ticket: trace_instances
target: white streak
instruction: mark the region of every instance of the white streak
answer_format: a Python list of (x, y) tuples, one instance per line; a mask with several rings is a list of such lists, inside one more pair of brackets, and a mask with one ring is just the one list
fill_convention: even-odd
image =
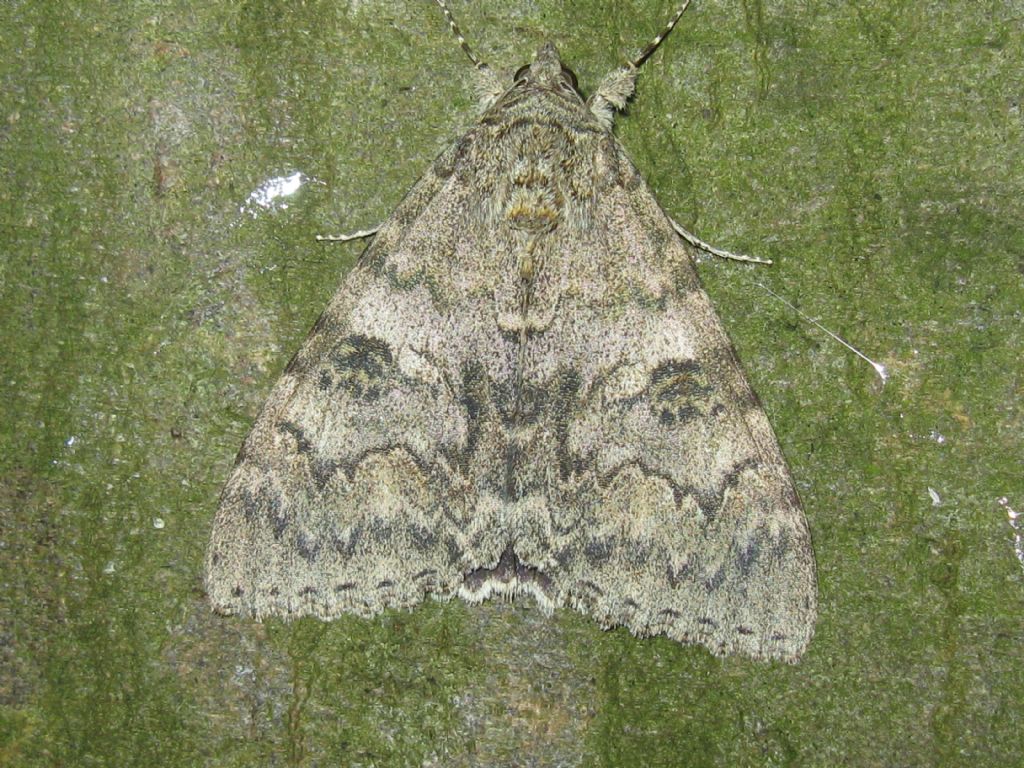
[(1024, 567), (1024, 539), (1021, 527), (1018, 523), (1018, 519), (1021, 514), (1012, 508), (1009, 504), (1007, 497), (999, 497), (997, 501), (1007, 512), (1009, 524), (1013, 531), (1013, 541), (1015, 554), (1022, 567)]
[(762, 283), (758, 282), (757, 285), (774, 297), (788, 306), (801, 317), (828, 335), (843, 346), (872, 366), (884, 385), (888, 378), (888, 374), (885, 366), (872, 360), (836, 334), (802, 311), (789, 301), (773, 291)]

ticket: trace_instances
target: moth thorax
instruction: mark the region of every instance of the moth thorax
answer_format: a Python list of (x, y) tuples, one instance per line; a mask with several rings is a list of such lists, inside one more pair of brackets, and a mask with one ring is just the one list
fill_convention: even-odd
[[(565, 199), (558, 188), (556, 169), (552, 167), (550, 159), (527, 141), (518, 147), (524, 153), (517, 161), (508, 182), (508, 195), (504, 218), (512, 229), (538, 234), (554, 230), (558, 225)], [(549, 146), (551, 137), (544, 134), (543, 130), (536, 126), (528, 134), (543, 147)], [(539, 130), (541, 135), (536, 135)]]
[(506, 211), (506, 220), (511, 228), (534, 233), (552, 232), (558, 225), (563, 202), (561, 197), (553, 186), (539, 186), (527, 188), (523, 187), (515, 189)]

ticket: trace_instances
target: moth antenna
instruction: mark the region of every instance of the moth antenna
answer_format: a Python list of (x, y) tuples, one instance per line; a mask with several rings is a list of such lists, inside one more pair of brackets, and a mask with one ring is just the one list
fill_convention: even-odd
[(616, 112), (623, 110), (634, 92), (637, 70), (655, 51), (676, 25), (692, 0), (686, 0), (659, 34), (654, 37), (637, 58), (605, 77), (597, 89), (588, 101), (589, 108), (603, 128), (610, 130)]
[(674, 28), (690, 4), (691, 0), (687, 0), (673, 16), (660, 33), (655, 36), (639, 55), (630, 65), (634, 69), (639, 68), (655, 51)]
[(805, 313), (788, 300), (775, 292), (762, 283), (756, 282), (755, 284), (794, 311), (799, 316), (816, 327), (837, 342), (870, 365), (879, 377), (883, 385), (888, 379), (888, 373), (885, 366), (872, 360), (859, 350), (819, 322)]
[(445, 0), (435, 0), (443, 13), (448, 23), (451, 30), (463, 51), (477, 69), (487, 69), (488, 65), (477, 58), (465, 38), (446, 3)]
[(472, 50), (444, 0), (435, 0), (442, 11), (452, 32), (457, 39), (460, 46), (474, 66), (478, 76), (475, 89), (479, 100), (481, 112), (494, 104), (505, 90), (506, 86), (487, 64), (479, 59)]

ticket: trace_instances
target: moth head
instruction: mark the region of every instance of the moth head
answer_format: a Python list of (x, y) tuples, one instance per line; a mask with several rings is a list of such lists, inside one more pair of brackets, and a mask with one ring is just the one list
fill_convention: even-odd
[(514, 87), (527, 84), (542, 88), (575, 96), (582, 101), (582, 95), (579, 90), (576, 75), (563, 64), (554, 45), (546, 42), (538, 51), (532, 63), (522, 66), (513, 77)]
[(513, 88), (526, 85), (573, 96), (588, 107), (603, 128), (611, 130), (615, 113), (624, 109), (634, 93), (637, 69), (633, 63), (614, 71), (604, 78), (593, 95), (586, 102), (579, 88), (575, 74), (563, 64), (554, 45), (547, 43), (538, 50), (533, 62), (520, 68), (513, 77)]

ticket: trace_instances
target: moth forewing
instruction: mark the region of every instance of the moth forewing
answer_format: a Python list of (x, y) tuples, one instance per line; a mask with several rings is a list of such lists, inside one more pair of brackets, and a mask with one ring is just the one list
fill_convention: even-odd
[(777, 441), (692, 266), (689, 250), (611, 132), (611, 117), (631, 96), (636, 68), (654, 49), (604, 81), (590, 101), (584, 101), (553, 46), (548, 43), (489, 106), (478, 123), (437, 159), (384, 225), (272, 392), (245, 443), (223, 493), (207, 555), (206, 584), (212, 604), (222, 612), (254, 616), (370, 616), (388, 608), (413, 606), (428, 595), (477, 601), (493, 595), (531, 594), (546, 608), (570, 606), (592, 615), (604, 626), (624, 625), (638, 635), (662, 634), (724, 652), (795, 661), (811, 639), (816, 612), (815, 570), (807, 526)]

